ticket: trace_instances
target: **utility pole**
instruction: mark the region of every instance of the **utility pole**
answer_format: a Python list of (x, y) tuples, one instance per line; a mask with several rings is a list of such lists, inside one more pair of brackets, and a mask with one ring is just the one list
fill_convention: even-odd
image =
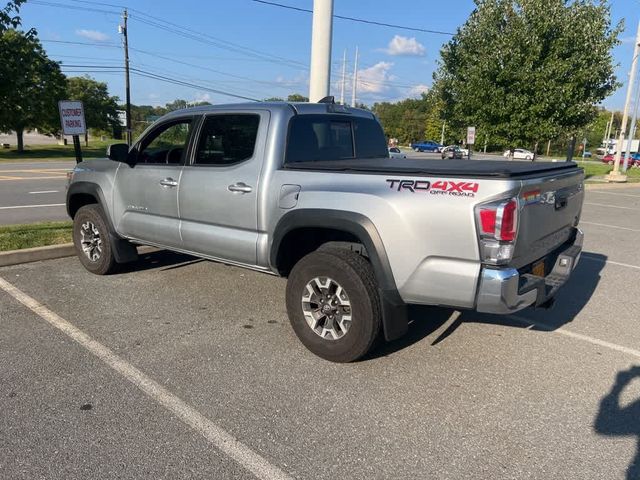
[(333, 0), (314, 0), (313, 9), (310, 80), (309, 101), (314, 103), (329, 95), (331, 64), (332, 30), (333, 18)]
[(343, 55), (342, 75), (341, 84), (340, 104), (344, 105), (345, 82), (346, 80), (346, 59), (347, 51), (345, 48)]
[(128, 17), (127, 9), (124, 9), (123, 16), (123, 25), (120, 29), (123, 36), (124, 55), (125, 65), (125, 74), (126, 118), (126, 140), (128, 145), (131, 146), (132, 142), (131, 115), (130, 83), (129, 66), (128, 41), (128, 27), (127, 23)]
[(444, 141), (445, 129), (446, 121), (443, 121), (442, 129), (441, 134), (441, 139), (440, 144), (443, 145), (444, 145)]
[(631, 154), (632, 144), (635, 132), (638, 111), (638, 107), (640, 100), (640, 83), (639, 81), (637, 88), (636, 96), (634, 106), (631, 125), (629, 132), (629, 136), (627, 142), (627, 146), (626, 153), (622, 169), (623, 173), (627, 172), (629, 159)]
[(357, 91), (358, 71), (358, 46), (356, 46), (355, 54), (354, 67), (353, 81), (352, 92), (352, 98), (351, 105), (352, 107), (356, 107), (356, 95)]
[(629, 108), (631, 100), (636, 73), (638, 60), (638, 56), (640, 53), (640, 23), (639, 21), (631, 69), (629, 76), (629, 79), (620, 135), (616, 150), (615, 156), (614, 169), (606, 178), (609, 182), (617, 182), (619, 183), (627, 181), (627, 175), (620, 173), (620, 161), (626, 132)]

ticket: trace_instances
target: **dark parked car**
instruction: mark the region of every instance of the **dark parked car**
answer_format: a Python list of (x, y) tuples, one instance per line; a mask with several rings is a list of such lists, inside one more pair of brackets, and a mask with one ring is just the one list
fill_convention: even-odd
[(438, 152), (442, 149), (442, 145), (434, 141), (426, 140), (415, 142), (410, 144), (410, 146), (414, 151), (419, 152)]
[(452, 145), (446, 147), (442, 149), (441, 154), (442, 159), (448, 158), (451, 159), (462, 159), (463, 157), (463, 153), (461, 149), (456, 145)]

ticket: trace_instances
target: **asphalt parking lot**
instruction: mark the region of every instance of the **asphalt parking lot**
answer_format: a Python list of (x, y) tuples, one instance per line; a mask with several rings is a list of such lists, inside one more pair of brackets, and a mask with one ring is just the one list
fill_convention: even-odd
[(66, 173), (73, 168), (76, 162), (64, 161), (52, 161), (42, 162), (34, 161), (32, 162), (14, 162), (0, 163), (0, 225), (27, 223), (42, 221), (69, 220), (65, 208), (66, 182)]
[(91, 276), (74, 257), (0, 269), (0, 478), (300, 478), (593, 479), (640, 478), (640, 255), (640, 187), (600, 188), (587, 191), (582, 226), (586, 234), (585, 253), (569, 284), (560, 292), (556, 308), (503, 317), (431, 308), (413, 308), (410, 334), (357, 364), (339, 365), (321, 361), (303, 348), (289, 327), (284, 304), (284, 279), (161, 251), (149, 253), (123, 273), (107, 277)]

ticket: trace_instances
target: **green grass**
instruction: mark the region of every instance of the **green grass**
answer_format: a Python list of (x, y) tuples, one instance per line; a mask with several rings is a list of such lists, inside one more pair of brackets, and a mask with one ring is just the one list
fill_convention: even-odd
[[(584, 168), (585, 172), (585, 178), (587, 181), (591, 179), (594, 180), (594, 177), (601, 177), (609, 173), (613, 168), (612, 166), (602, 163), (598, 164), (594, 163), (587, 163), (577, 162), (580, 167)], [(629, 168), (626, 173), (628, 177), (628, 182), (640, 182), (640, 168)]]
[(0, 226), (0, 251), (5, 251), (60, 244), (72, 242), (72, 221), (63, 221), (61, 222), (45, 222), (32, 224)]
[[(13, 142), (11, 149), (6, 149), (0, 148), (0, 162), (7, 161), (39, 159), (48, 160), (71, 159), (75, 159), (75, 154), (73, 144), (71, 141), (68, 145), (26, 145), (24, 152), (18, 153)], [(88, 147), (84, 146), (84, 141), (81, 140), (81, 147), (83, 158), (100, 158), (106, 156), (106, 149), (108, 145), (121, 142), (121, 140), (112, 140), (104, 141), (94, 140), (90, 141)]]

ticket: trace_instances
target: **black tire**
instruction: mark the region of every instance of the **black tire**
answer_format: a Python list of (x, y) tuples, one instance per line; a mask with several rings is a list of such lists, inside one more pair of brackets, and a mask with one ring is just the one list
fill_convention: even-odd
[[(376, 279), (370, 263), (362, 256), (350, 250), (337, 248), (329, 248), (310, 253), (301, 259), (293, 268), (289, 276), (286, 292), (286, 302), (288, 315), (293, 329), (300, 340), (309, 350), (318, 356), (329, 361), (342, 363), (355, 361), (365, 355), (376, 345), (381, 333), (381, 311)], [(308, 283), (317, 277), (327, 277), (332, 279), (342, 287), (349, 297), (352, 319), (350, 326), (344, 335), (337, 339), (325, 339), (318, 334), (308, 325), (303, 312), (302, 299)]]
[[(92, 273), (99, 275), (105, 275), (114, 272), (117, 267), (109, 236), (109, 227), (102, 210), (100, 206), (96, 204), (90, 204), (82, 207), (78, 210), (74, 218), (73, 225), (73, 240), (77, 256), (84, 267)], [(98, 257), (92, 259), (84, 252), (82, 244), (82, 232), (83, 226), (88, 227), (86, 226), (93, 225), (97, 231), (100, 239), (99, 250), (94, 251)]]

